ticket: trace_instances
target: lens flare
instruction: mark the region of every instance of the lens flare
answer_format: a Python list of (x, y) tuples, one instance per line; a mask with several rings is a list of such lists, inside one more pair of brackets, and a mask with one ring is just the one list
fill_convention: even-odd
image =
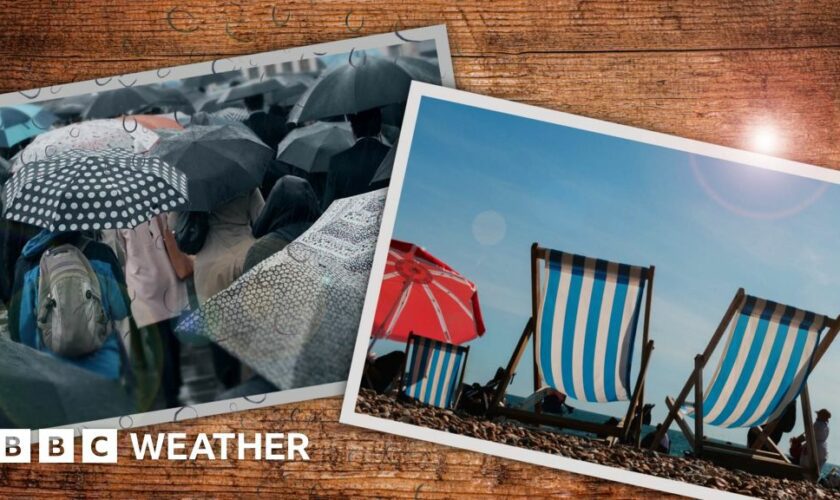
[(776, 128), (771, 125), (763, 125), (754, 129), (751, 134), (752, 149), (758, 152), (766, 154), (772, 154), (778, 152), (781, 148), (781, 138), (776, 129)]

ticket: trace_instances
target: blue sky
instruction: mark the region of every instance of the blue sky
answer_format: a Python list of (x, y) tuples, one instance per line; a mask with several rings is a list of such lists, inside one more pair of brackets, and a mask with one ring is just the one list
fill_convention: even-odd
[[(530, 312), (529, 248), (532, 242), (560, 250), (632, 264), (657, 266), (650, 333), (656, 344), (648, 374), (645, 399), (655, 404), (654, 421), (665, 418), (664, 396), (677, 394), (690, 373), (694, 356), (703, 350), (739, 286), (758, 296), (834, 316), (840, 313), (840, 237), (836, 217), (840, 212), (840, 186), (757, 168), (425, 97), (421, 103), (393, 237), (421, 245), (476, 283), (488, 332), (472, 343), (465, 381), (487, 382), (498, 367), (506, 365)], [(813, 409), (827, 407), (840, 418), (840, 345), (833, 345), (809, 380)], [(528, 395), (532, 384), (530, 365), (522, 364), (510, 393)], [(572, 405), (617, 416), (622, 415), (627, 405), (618, 403), (591, 405), (571, 401)], [(746, 430), (722, 431), (710, 427), (708, 434), (742, 443)], [(840, 431), (834, 431), (829, 440), (829, 462), (840, 460)], [(374, 349), (380, 353), (404, 346), (380, 341)], [(709, 363), (705, 379), (710, 380), (716, 357)], [(796, 434), (802, 431), (802, 416), (798, 410)], [(638, 345), (634, 363), (634, 379), (638, 361)], [(530, 348), (523, 359), (531, 360)]]

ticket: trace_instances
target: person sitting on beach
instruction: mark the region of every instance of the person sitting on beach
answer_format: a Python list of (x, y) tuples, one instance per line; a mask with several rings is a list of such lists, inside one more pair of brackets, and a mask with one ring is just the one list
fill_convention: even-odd
[[(658, 444), (655, 451), (666, 454), (670, 453), (670, 437), (666, 431)], [(661, 423), (656, 426), (655, 430), (650, 432), (643, 437), (641, 441), (641, 445), (642, 449), (648, 449), (651, 445), (655, 436), (662, 426)]]
[(322, 214), (315, 192), (307, 181), (295, 176), (287, 175), (278, 180), (272, 189), (263, 208), (252, 227), (252, 235), (259, 239), (248, 249), (244, 264), (244, 272), (248, 271), (257, 264), (280, 251), (306, 231)]
[[(813, 425), (816, 444), (817, 456), (820, 471), (827, 461), (828, 453), (827, 447), (827, 442), (829, 434), (829, 429), (828, 424), (832, 414), (826, 409), (822, 409), (816, 412), (817, 418)], [(810, 463), (810, 453), (807, 448), (807, 445), (803, 444), (801, 450), (799, 457), (799, 464), (804, 467), (809, 467)], [(803, 442), (806, 440), (804, 434), (796, 438)]]
[[(796, 422), (796, 400), (792, 400), (786, 407), (780, 416), (774, 421), (768, 422), (765, 427), (772, 427), (772, 431), (767, 438), (777, 445), (781, 442), (783, 434), (792, 430)], [(747, 446), (752, 447), (755, 441), (761, 433), (759, 427), (753, 427), (749, 429), (747, 436)]]

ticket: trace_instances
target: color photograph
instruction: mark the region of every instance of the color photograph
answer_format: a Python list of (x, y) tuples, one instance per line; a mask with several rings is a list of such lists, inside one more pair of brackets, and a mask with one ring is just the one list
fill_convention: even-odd
[(444, 28), (436, 27), (309, 47), (247, 56), (0, 96), (0, 158), (2, 267), (0, 285), (0, 427), (33, 429), (96, 422), (99, 427), (131, 427), (341, 393), (348, 371), (391, 168), (390, 151), (396, 143), (411, 80), (452, 85)]
[(834, 256), (840, 237), (834, 228), (840, 207), (840, 175), (827, 169), (462, 92), (415, 84), (410, 98), (374, 263), (341, 422), (689, 495), (709, 495), (711, 489), (754, 496), (811, 498), (829, 494), (820, 483), (840, 459), (840, 433), (830, 433), (832, 413), (840, 410), (840, 347), (832, 345), (840, 328), (840, 264)]

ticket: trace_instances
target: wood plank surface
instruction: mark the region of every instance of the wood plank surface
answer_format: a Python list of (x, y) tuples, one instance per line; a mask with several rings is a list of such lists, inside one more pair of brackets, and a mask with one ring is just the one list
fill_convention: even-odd
[[(448, 25), (458, 88), (734, 147), (751, 149), (754, 130), (769, 123), (782, 134), (779, 156), (840, 169), (840, 3), (836, 1), (704, 0), (610, 2), (598, 0), (560, 1), (466, 1), (333, 2), (305, 0), (282, 2), (138, 0), (133, 2), (56, 0), (20, 1), (0, 1), (0, 93), (104, 76), (441, 23)], [(152, 432), (299, 431), (309, 434), (312, 462), (274, 463), (257, 461), (137, 462), (127, 456), (130, 446), (126, 432), (121, 435), (120, 465), (7, 465), (0, 468), (0, 495), (5, 496), (252, 496), (372, 496), (451, 497), (470, 495), (625, 497), (652, 496), (649, 492), (633, 487), (336, 424), (341, 400), (330, 399), (156, 426)]]

